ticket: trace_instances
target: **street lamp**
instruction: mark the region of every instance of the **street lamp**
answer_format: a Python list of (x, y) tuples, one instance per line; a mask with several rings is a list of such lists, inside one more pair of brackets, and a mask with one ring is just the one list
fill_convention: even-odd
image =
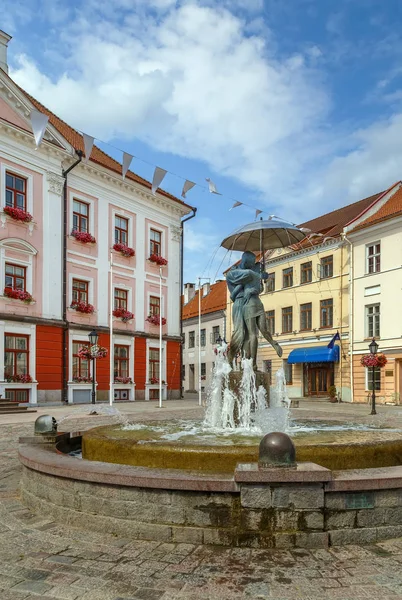
[(91, 346), (91, 358), (93, 366), (92, 371), (92, 404), (96, 404), (96, 392), (95, 388), (96, 366), (96, 348), (98, 340), (98, 333), (93, 329), (88, 335)]
[[(373, 366), (372, 369), (372, 406), (371, 415), (376, 415), (375, 400), (376, 400), (375, 393), (375, 366)], [(369, 345), (369, 350), (371, 355), (374, 356), (377, 354), (378, 349), (378, 345), (375, 340), (375, 338), (374, 337)]]

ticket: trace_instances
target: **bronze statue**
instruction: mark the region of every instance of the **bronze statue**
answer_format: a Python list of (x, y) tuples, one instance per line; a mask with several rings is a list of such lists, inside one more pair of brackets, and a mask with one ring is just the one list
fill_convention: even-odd
[(238, 353), (244, 358), (252, 358), (254, 369), (258, 370), (256, 361), (258, 345), (258, 330), (264, 337), (272, 346), (281, 358), (282, 350), (279, 344), (273, 340), (271, 333), (267, 329), (266, 317), (264, 307), (259, 296), (263, 289), (262, 281), (268, 277), (267, 273), (262, 272), (262, 265), (256, 262), (255, 254), (247, 250), (242, 256), (240, 263), (231, 268), (226, 276), (228, 287), (233, 304), (232, 313), (233, 329), (228, 358), (231, 363)]

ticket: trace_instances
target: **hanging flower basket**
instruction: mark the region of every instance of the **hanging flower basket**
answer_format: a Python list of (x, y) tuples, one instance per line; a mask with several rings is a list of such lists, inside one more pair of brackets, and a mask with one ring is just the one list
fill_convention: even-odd
[(91, 347), (89, 346), (83, 346), (79, 348), (77, 355), (82, 359), (89, 360), (93, 358), (99, 359), (107, 357), (108, 352), (107, 348), (97, 345)]
[(18, 221), (25, 222), (31, 222), (33, 218), (31, 214), (27, 212), (22, 209), (6, 206), (7, 207), (4, 207), (3, 211), (13, 219)]
[(4, 290), (3, 295), (7, 297), (20, 300), (28, 304), (34, 301), (32, 295), (25, 291), (21, 290), (16, 290), (9, 287), (5, 287)]
[(386, 356), (383, 354), (366, 354), (368, 355), (363, 355), (361, 358), (361, 364), (366, 367), (377, 367), (381, 368), (385, 366), (388, 362)]
[(114, 383), (127, 384), (132, 384), (133, 382), (131, 377), (115, 377), (114, 379)]
[(83, 243), (96, 243), (96, 241), (95, 237), (90, 234), (91, 233), (76, 231), (78, 230), (72, 230), (71, 232), (71, 236), (72, 236), (79, 241)]
[(31, 383), (32, 381), (32, 377), (28, 374), (24, 374), (26, 375), (17, 375), (7, 376), (5, 377), (7, 382), (27, 383)]
[[(161, 315), (149, 315), (146, 320), (148, 322), (152, 324), (153, 325), (160, 326), (160, 321), (161, 323), (160, 316)], [(166, 318), (162, 317), (162, 325), (165, 325), (166, 323)]]
[(94, 306), (88, 303), (83, 302), (73, 301), (70, 306), (70, 308), (79, 312), (86, 314), (91, 314), (95, 311)]
[(155, 254), (151, 254), (149, 258), (149, 261), (154, 263), (160, 266), (164, 266), (168, 264), (168, 263), (167, 259), (166, 259), (161, 256)]
[(131, 257), (135, 256), (135, 250), (122, 243), (116, 243), (113, 245), (113, 249), (118, 252), (127, 257)]
[(135, 317), (133, 313), (122, 308), (118, 308), (118, 309), (113, 310), (113, 315), (117, 318), (121, 318), (123, 322), (127, 322)]
[(73, 380), (73, 382), (78, 383), (91, 383), (92, 381), (93, 380), (89, 377), (74, 377)]

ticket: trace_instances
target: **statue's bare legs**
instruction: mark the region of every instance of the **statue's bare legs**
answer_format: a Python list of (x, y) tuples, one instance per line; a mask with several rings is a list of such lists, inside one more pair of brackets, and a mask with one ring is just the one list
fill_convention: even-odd
[(277, 342), (273, 340), (271, 333), (268, 331), (265, 314), (257, 317), (257, 322), (258, 328), (261, 332), (265, 339), (270, 343), (277, 353), (278, 357), (281, 357), (283, 353), (281, 346)]
[(282, 357), (283, 351), (279, 344), (273, 340), (271, 333), (268, 331), (266, 321), (265, 315), (259, 315), (261, 316), (245, 319), (247, 342), (243, 349), (245, 354), (246, 358), (252, 358), (253, 362), (253, 366), (256, 371), (257, 367), (257, 362), (256, 362), (258, 346), (258, 333), (260, 330), (264, 337), (271, 345), (274, 349), (279, 357)]

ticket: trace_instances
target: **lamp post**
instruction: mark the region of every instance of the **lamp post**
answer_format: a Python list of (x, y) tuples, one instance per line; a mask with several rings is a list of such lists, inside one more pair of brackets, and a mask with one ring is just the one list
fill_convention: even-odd
[(98, 333), (93, 329), (88, 335), (91, 348), (91, 358), (93, 362), (92, 375), (92, 404), (96, 404), (96, 391), (95, 387), (96, 367), (96, 350), (98, 339)]
[[(372, 415), (376, 415), (375, 400), (376, 400), (375, 391), (375, 366), (373, 366), (372, 369), (372, 409), (370, 414)], [(374, 356), (377, 354), (378, 349), (378, 345), (376, 342), (374, 336), (369, 346), (369, 350), (371, 355)]]

